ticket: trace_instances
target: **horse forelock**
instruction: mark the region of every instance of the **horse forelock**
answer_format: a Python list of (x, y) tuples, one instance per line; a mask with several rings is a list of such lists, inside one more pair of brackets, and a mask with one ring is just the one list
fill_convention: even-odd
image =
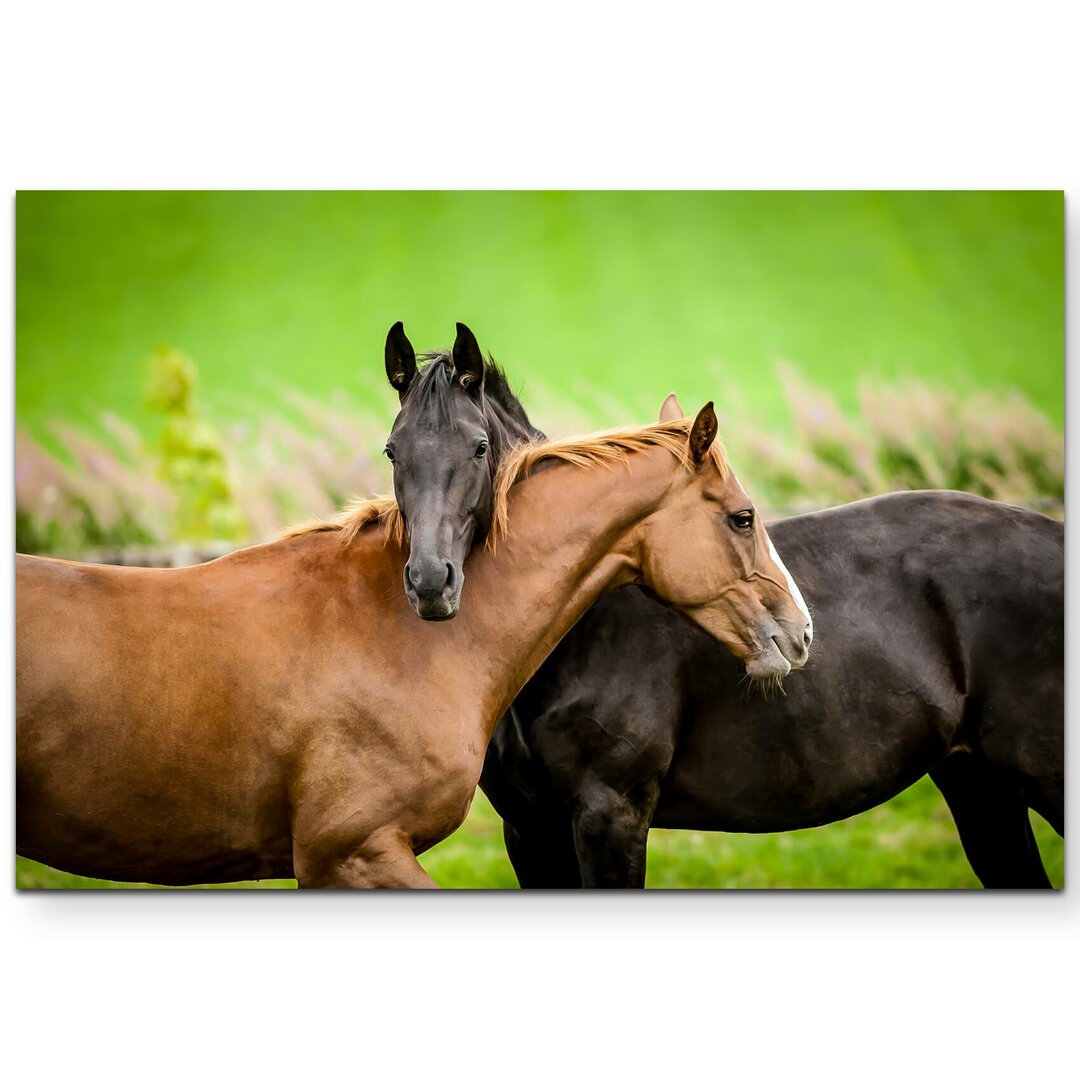
[[(522, 444), (510, 450), (499, 464), (494, 483), (493, 523), (487, 539), (487, 546), (494, 552), (498, 541), (509, 532), (509, 499), (512, 488), (520, 481), (527, 478), (536, 467), (545, 462), (565, 462), (583, 468), (599, 465), (610, 468), (617, 463), (625, 463), (629, 454), (657, 447), (667, 449), (687, 471), (693, 468), (688, 436), (694, 418), (684, 418), (640, 428), (626, 428), (597, 433), (584, 438), (568, 438), (547, 442)], [(721, 442), (716, 438), (708, 451), (722, 478), (728, 477), (729, 469), (726, 452)]]
[(457, 416), (452, 406), (459, 400), (446, 393), (454, 383), (456, 378), (449, 351), (422, 353), (418, 359), (421, 366), (402, 400), (399, 415), (411, 419), (413, 414), (427, 418), (435, 427), (456, 430)]

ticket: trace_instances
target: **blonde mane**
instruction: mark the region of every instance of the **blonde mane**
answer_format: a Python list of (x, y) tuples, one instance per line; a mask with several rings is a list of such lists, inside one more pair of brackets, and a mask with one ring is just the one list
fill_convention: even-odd
[[(509, 527), (508, 513), (510, 491), (516, 483), (528, 477), (537, 466), (545, 462), (566, 462), (581, 468), (599, 465), (610, 469), (617, 463), (626, 464), (628, 454), (656, 447), (666, 449), (687, 469), (692, 468), (688, 435), (694, 419), (689, 417), (640, 428), (621, 428), (597, 433), (586, 437), (566, 438), (543, 443), (525, 443), (509, 451), (500, 463), (494, 481), (494, 502), (493, 523), (487, 539), (487, 546), (494, 551), (498, 540), (507, 534)], [(714, 440), (709, 454), (722, 475), (726, 477), (728, 469), (726, 453), (718, 440)]]
[[(511, 489), (544, 462), (565, 462), (583, 469), (598, 465), (611, 469), (617, 463), (626, 463), (629, 454), (655, 447), (666, 449), (687, 469), (692, 468), (688, 436), (693, 418), (680, 419), (641, 428), (614, 429), (583, 437), (567, 438), (541, 443), (523, 443), (508, 451), (499, 464), (493, 482), (493, 521), (485, 545), (494, 552), (498, 540), (509, 531), (509, 499)], [(319, 531), (341, 531), (341, 544), (348, 545), (366, 528), (378, 525), (385, 529), (385, 540), (403, 546), (406, 539), (403, 516), (393, 497), (353, 500), (333, 521), (316, 521), (292, 527), (282, 534), (282, 539)], [(717, 438), (708, 452), (722, 476), (726, 477), (728, 470), (726, 452)]]
[(385, 542), (391, 542), (404, 547), (405, 537), (404, 519), (393, 496), (377, 496), (370, 498), (359, 498), (351, 500), (341, 512), (331, 521), (315, 520), (293, 526), (282, 532), (280, 540), (316, 532), (337, 531), (341, 533), (340, 540), (343, 545), (348, 545), (367, 527), (379, 525), (385, 530)]

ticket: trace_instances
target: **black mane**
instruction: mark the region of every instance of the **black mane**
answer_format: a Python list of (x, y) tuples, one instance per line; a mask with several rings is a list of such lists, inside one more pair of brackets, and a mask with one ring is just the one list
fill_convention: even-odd
[(489, 354), (485, 366), (485, 397), (503, 410), (526, 434), (531, 441), (545, 440), (545, 434), (531, 423), (523, 406), (511, 389), (505, 372)]

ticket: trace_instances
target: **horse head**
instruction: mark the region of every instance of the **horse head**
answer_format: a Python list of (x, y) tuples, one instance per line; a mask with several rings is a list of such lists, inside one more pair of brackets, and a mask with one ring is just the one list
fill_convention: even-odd
[[(755, 679), (780, 678), (805, 664), (813, 635), (812, 619), (800, 591), (776, 551), (751, 500), (736, 477), (716, 439), (717, 419), (711, 402), (700, 410), (689, 430), (687, 474), (665, 501), (664, 511), (650, 521), (642, 564), (643, 583), (649, 593), (666, 605), (677, 608), (720, 641), (745, 664), (748, 675)], [(659, 417), (663, 424), (684, 419), (674, 393), (665, 400)]]
[(464, 579), (463, 562), (475, 544), (484, 542), (492, 523), (494, 473), (505, 452), (516, 443), (545, 437), (529, 421), (499, 368), (489, 359), (485, 362), (473, 332), (460, 322), (452, 351), (422, 354), (420, 363), (399, 321), (388, 332), (385, 349), (385, 367), (389, 381), (399, 394), (401, 406), (384, 449), (393, 466), (394, 494), (405, 525), (410, 553), (403, 572), (405, 593), (416, 614), (427, 620), (446, 620), (457, 615)]

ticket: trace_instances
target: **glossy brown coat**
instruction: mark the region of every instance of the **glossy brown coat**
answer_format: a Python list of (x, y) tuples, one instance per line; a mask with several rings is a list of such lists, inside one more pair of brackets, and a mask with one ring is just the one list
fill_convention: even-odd
[[(673, 433), (686, 446), (689, 422), (647, 429), (614, 468), (594, 459), (581, 468), (560, 459), (509, 490), (507, 528), (496, 553), (478, 548), (469, 558), (468, 601), (450, 624), (417, 620), (400, 589), (405, 553), (376, 526), (359, 532), (345, 545), (336, 531), (314, 531), (238, 552), (203, 566), (174, 570), (103, 567), (19, 555), (16, 592), (17, 848), (20, 853), (65, 870), (99, 877), (177, 885), (291, 875), (307, 887), (432, 886), (414, 856), (453, 832), (468, 812), (493, 728), (516, 694), (575, 621), (604, 590), (638, 580), (678, 606), (750, 664), (762, 648), (744, 619), (749, 593), (798, 639), (801, 614), (784, 590), (769, 582), (767, 553), (747, 556), (746, 539), (716, 525), (717, 512), (742, 494), (711, 452), (689, 463), (672, 449)], [(701, 412), (693, 430), (716, 422)], [(794, 665), (806, 661), (792, 645)]]

